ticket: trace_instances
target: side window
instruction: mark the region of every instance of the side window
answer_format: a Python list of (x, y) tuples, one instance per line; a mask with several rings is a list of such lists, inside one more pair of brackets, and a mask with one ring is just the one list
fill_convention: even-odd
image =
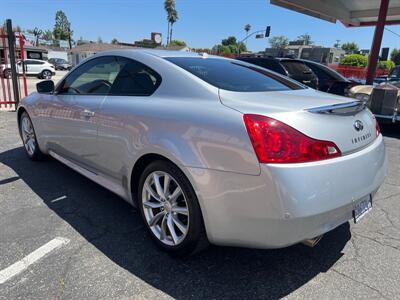
[(154, 93), (161, 83), (161, 76), (153, 70), (141, 63), (128, 58), (120, 57), (116, 57), (121, 66), (121, 70), (117, 76), (110, 91), (110, 95), (143, 96), (149, 96)]
[(58, 90), (58, 94), (83, 94), (106, 95), (108, 94), (114, 81), (121, 69), (121, 65), (117, 61), (115, 57), (111, 56), (106, 56), (93, 59), (85, 63), (69, 75), (60, 86)]

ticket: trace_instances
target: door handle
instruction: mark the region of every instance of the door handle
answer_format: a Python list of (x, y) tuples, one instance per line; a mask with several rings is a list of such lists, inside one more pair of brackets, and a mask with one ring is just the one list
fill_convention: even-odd
[(84, 115), (82, 116), (89, 117), (93, 117), (95, 114), (95, 112), (85, 109), (82, 114)]

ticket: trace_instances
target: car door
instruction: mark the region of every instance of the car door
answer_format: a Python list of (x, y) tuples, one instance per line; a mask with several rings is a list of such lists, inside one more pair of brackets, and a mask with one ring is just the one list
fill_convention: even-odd
[(149, 67), (137, 61), (122, 57), (116, 57), (121, 65), (121, 71), (116, 78), (109, 94), (103, 103), (99, 113), (98, 124), (98, 137), (100, 152), (96, 158), (99, 170), (118, 186), (124, 186), (125, 181), (127, 174), (132, 170), (127, 170), (126, 166), (135, 159), (133, 154), (139, 146), (141, 142), (138, 133), (143, 131), (144, 125), (141, 120), (142, 114), (151, 111), (152, 105), (150, 100), (151, 96), (161, 84), (161, 76)]
[(34, 74), (34, 68), (33, 61), (31, 60), (26, 60), (24, 61), (25, 73), (28, 75)]
[(93, 171), (96, 167), (95, 163), (99, 154), (99, 150), (97, 140), (97, 124), (98, 120), (97, 115), (101, 104), (105, 97), (109, 92), (112, 84), (119, 71), (119, 65), (114, 56), (104, 56), (91, 59), (76, 69), (70, 74), (57, 86), (55, 94), (51, 103), (50, 114), (46, 122), (46, 133), (48, 137), (48, 141), (49, 149), (64, 157), (73, 161)]

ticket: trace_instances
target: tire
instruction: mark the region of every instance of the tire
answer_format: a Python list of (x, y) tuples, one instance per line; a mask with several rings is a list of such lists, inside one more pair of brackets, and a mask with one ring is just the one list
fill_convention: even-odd
[[(202, 214), (200, 208), (197, 197), (189, 181), (180, 169), (170, 162), (159, 160), (151, 163), (147, 166), (141, 175), (139, 182), (137, 199), (139, 208), (146, 227), (156, 244), (163, 250), (174, 256), (186, 256), (192, 254), (201, 250), (208, 246), (208, 242), (205, 231)], [(170, 178), (167, 190), (165, 185), (167, 176)], [(161, 194), (156, 187), (156, 179), (158, 181)], [(179, 188), (182, 193), (177, 193)]]
[(24, 147), (26, 153), (31, 160), (41, 160), (45, 158), (45, 156), (40, 150), (38, 145), (36, 136), (32, 122), (27, 112), (23, 112), (19, 120), (19, 126), (20, 134)]
[(48, 70), (44, 70), (40, 73), (39, 77), (40, 76), (39, 78), (44, 79), (50, 80), (52, 76), (52, 72)]
[(3, 72), (3, 77), (9, 79), (11, 78), (11, 70), (9, 69), (5, 69)]

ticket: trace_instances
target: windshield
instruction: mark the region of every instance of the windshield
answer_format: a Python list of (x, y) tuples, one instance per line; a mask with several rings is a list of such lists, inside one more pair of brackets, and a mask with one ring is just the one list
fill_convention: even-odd
[(303, 86), (282, 76), (267, 71), (267, 70), (241, 63), (241, 62), (225, 59), (215, 58), (177, 57), (170, 57), (166, 59), (198, 77), (210, 84), (218, 88), (226, 90), (242, 92), (282, 91), (288, 90), (303, 89)]

